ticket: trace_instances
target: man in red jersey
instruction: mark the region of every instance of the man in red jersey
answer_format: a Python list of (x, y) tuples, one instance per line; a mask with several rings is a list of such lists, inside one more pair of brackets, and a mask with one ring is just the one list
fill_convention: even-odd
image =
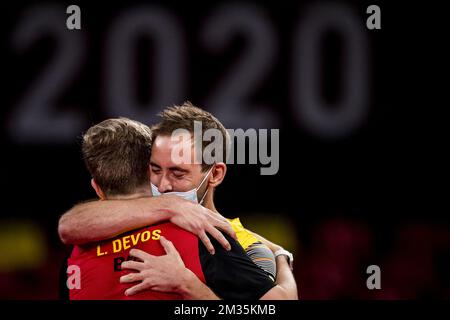
[[(142, 292), (132, 297), (134, 299), (180, 299), (185, 297), (184, 292), (195, 290), (203, 290), (202, 298), (216, 298), (209, 288), (222, 298), (241, 299), (258, 299), (273, 288), (274, 284), (263, 270), (253, 263), (239, 244), (232, 237), (225, 236), (230, 245), (230, 250), (226, 251), (216, 242), (216, 254), (212, 257), (203, 243), (193, 234), (179, 228), (171, 223), (163, 223), (128, 232), (111, 239), (75, 247), (68, 261), (68, 265), (78, 267), (80, 276), (79, 287), (71, 288), (70, 299), (130, 299), (124, 293), (131, 284), (120, 284), (119, 278), (128, 272), (122, 270), (121, 266), (124, 261), (130, 259), (130, 251), (135, 247), (156, 256), (164, 256), (165, 262), (169, 267), (180, 268), (180, 274), (200, 280), (200, 282), (185, 281), (199, 288), (185, 288), (181, 287), (163, 288), (166, 293), (158, 292), (158, 286), (149, 291)], [(83, 137), (83, 155), (87, 166), (93, 178), (91, 183), (100, 199), (121, 200), (151, 197), (149, 169), (151, 138), (151, 129), (140, 123), (122, 118), (107, 120), (89, 129)], [(139, 267), (135, 261), (129, 261), (130, 266)], [(185, 266), (190, 272), (181, 273)], [(139, 257), (139, 253), (131, 252), (133, 256)], [(204, 282), (209, 284), (211, 288), (205, 287)], [(178, 251), (179, 255), (169, 254)]]

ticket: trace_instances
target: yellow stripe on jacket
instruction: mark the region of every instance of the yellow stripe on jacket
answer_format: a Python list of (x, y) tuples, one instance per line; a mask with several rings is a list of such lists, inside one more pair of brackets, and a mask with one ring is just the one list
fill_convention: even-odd
[(276, 272), (276, 265), (275, 258), (271, 250), (265, 245), (258, 240), (251, 232), (244, 228), (238, 217), (234, 219), (227, 219), (231, 225), (237, 236), (238, 241), (244, 249), (251, 260), (258, 266), (267, 273), (270, 278), (275, 282)]
[(246, 249), (251, 245), (259, 241), (251, 232), (244, 228), (239, 218), (234, 218), (236, 219), (227, 219), (231, 225), (237, 236), (238, 241), (244, 249)]

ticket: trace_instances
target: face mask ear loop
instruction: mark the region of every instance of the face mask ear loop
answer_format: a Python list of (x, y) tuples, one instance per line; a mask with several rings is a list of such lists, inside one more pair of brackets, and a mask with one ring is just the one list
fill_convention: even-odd
[[(214, 167), (213, 165), (209, 171), (200, 184), (197, 188), (196, 190), (197, 192), (200, 187), (201, 187), (203, 183), (212, 171), (212, 170)], [(201, 206), (207, 193), (209, 189), (207, 188), (202, 198), (199, 203)]]
[(215, 166), (211, 167), (211, 168), (205, 176), (199, 185), (195, 190), (198, 191), (205, 181), (208, 176), (211, 172), (214, 167)]
[(209, 189), (207, 189), (204, 194), (200, 202), (198, 203), (201, 205), (202, 205), (205, 197), (208, 192)]

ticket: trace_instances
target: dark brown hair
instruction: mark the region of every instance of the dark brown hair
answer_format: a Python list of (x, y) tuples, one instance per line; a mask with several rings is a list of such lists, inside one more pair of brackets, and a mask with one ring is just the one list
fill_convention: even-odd
[[(217, 129), (221, 132), (223, 140), (222, 148), (217, 152), (222, 152), (223, 158), (222, 156), (223, 161), (227, 160), (229, 140), (229, 135), (225, 128), (219, 120), (210, 113), (193, 105), (190, 101), (184, 103), (180, 106), (176, 106), (168, 107), (157, 115), (162, 118), (161, 122), (152, 127), (152, 132), (153, 142), (157, 136), (170, 135), (177, 129), (185, 129), (192, 134), (194, 133), (194, 122), (197, 121), (202, 122), (202, 134), (209, 129)], [(202, 171), (208, 170), (212, 165), (202, 162)], [(202, 140), (202, 151), (211, 142)]]

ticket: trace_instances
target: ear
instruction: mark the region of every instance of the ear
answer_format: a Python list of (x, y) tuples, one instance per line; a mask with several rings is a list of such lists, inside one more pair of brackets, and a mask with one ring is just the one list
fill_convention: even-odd
[(214, 188), (221, 184), (226, 175), (227, 167), (225, 163), (221, 162), (217, 163), (216, 162), (214, 169), (212, 170), (211, 175), (208, 182), (209, 182), (209, 186), (213, 187)]
[(91, 185), (92, 187), (95, 191), (97, 195), (101, 200), (105, 200), (106, 199), (105, 195), (98, 184), (96, 183), (94, 179), (91, 179)]

